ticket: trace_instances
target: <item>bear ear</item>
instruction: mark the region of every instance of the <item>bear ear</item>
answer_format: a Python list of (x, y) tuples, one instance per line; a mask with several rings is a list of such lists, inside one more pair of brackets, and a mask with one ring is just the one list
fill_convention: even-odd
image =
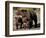
[(33, 10), (36, 10), (36, 8), (33, 8)]
[(27, 10), (23, 10), (26, 12), (27, 12)]
[(24, 12), (24, 10), (20, 10), (23, 12)]

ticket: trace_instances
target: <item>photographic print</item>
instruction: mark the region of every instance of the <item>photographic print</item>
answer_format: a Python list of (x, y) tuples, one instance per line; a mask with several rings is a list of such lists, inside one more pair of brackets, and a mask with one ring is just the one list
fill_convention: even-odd
[(40, 8), (27, 8), (23, 7), (25, 8), (21, 7), (13, 7), (13, 31), (20, 30), (24, 30), (28, 29), (26, 30), (30, 29), (34, 30), (33, 29), (35, 30), (38, 29), (36, 30), (40, 29)]
[(41, 35), (45, 34), (45, 28), (44, 30), (45, 22), (45, 15), (44, 17), (45, 13), (45, 4), (43, 3), (37, 3), (23, 2), (18, 2), (10, 1), (6, 1), (5, 4), (5, 36), (9, 37), (12, 36), (21, 36), (34, 35)]

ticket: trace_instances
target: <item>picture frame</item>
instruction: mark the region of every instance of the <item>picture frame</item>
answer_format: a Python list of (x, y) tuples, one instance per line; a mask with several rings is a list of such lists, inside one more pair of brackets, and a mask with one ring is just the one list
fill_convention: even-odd
[[(5, 1), (5, 36), (8, 37), (18, 36), (22, 36), (35, 35), (44, 35), (45, 33), (45, 4), (44, 3), (40, 3), (30, 2), (23, 2), (11, 1)], [(40, 29), (38, 30), (30, 30), (32, 29), (28, 30), (22, 30), (18, 31), (20, 30), (14, 30), (13, 32), (14, 25), (13, 27), (14, 20), (13, 22), (14, 17), (13, 19), (14, 11), (15, 10), (19, 11), (16, 9), (22, 9), (23, 7), (25, 11), (25, 7), (27, 10), (31, 8), (31, 9), (35, 9), (33, 8), (38, 9), (40, 8), (40, 19), (41, 21), (40, 22), (41, 26), (40, 24)], [(28, 10), (28, 12), (29, 12), (29, 11)], [(42, 16), (42, 17), (41, 18), (41, 16)], [(12, 20), (12, 21), (11, 22), (11, 20)], [(36, 27), (36, 29), (37, 29), (37, 28)], [(15, 32), (14, 33), (14, 31), (15, 31)], [(25, 32), (25, 33), (24, 34), (24, 32)]]

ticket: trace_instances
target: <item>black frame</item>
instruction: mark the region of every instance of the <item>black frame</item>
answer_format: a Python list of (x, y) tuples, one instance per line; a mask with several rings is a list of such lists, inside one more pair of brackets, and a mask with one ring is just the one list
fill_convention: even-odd
[[(23, 36), (34, 35), (44, 35), (45, 33), (45, 4), (44, 3), (40, 3), (28, 2), (23, 2), (11, 1), (5, 1), (5, 36), (7, 37), (18, 36)], [(44, 23), (43, 21), (44, 28), (43, 29), (44, 32), (42, 33), (32, 34), (28, 34), (16, 35), (9, 35), (9, 4), (12, 3), (18, 3), (29, 4), (34, 4), (39, 5), (43, 5), (44, 10), (42, 11), (44, 11), (43, 13), (44, 17), (43, 15), (44, 18), (43, 19)]]

